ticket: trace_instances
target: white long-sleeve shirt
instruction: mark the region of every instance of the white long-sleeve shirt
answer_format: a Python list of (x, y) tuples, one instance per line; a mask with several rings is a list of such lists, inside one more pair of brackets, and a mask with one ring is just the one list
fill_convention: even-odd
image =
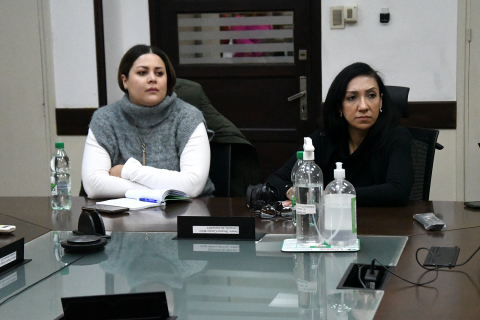
[(128, 159), (121, 172), (121, 177), (110, 176), (111, 162), (110, 156), (104, 148), (100, 146), (91, 130), (89, 130), (85, 145), (82, 166), (82, 180), (84, 188), (89, 198), (115, 198), (124, 197), (127, 190), (134, 189), (175, 189), (183, 191), (191, 197), (196, 197), (202, 192), (208, 178), (210, 163), (210, 150), (208, 138), (204, 123), (202, 122), (195, 129), (187, 143), (180, 157), (180, 172), (144, 166), (137, 160), (133, 158)]

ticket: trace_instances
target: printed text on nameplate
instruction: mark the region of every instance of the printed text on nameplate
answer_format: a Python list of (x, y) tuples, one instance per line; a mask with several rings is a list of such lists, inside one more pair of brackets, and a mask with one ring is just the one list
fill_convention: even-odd
[(299, 214), (315, 214), (316, 212), (316, 205), (314, 204), (298, 204), (297, 202), (296, 207), (296, 213)]
[(196, 234), (238, 234), (240, 233), (239, 228), (238, 226), (193, 226), (193, 233)]
[(11, 262), (16, 260), (17, 256), (16, 251), (12, 253), (7, 255), (2, 258), (0, 258), (0, 267), (1, 267)]

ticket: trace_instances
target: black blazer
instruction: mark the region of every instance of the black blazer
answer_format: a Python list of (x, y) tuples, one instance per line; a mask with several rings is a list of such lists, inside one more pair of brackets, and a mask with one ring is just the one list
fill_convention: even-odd
[[(383, 146), (376, 150), (365, 150), (362, 152), (371, 152), (369, 173), (371, 171), (373, 183), (368, 186), (356, 187), (354, 183), (357, 194), (357, 204), (360, 206), (399, 206), (403, 205), (408, 201), (413, 183), (414, 175), (411, 150), (412, 146), (412, 137), (406, 128), (400, 125), (398, 125), (391, 129)], [(333, 171), (326, 173), (327, 164), (337, 161), (343, 161), (340, 159), (332, 159), (332, 157), (338, 157), (338, 152), (335, 152), (339, 146), (331, 138), (327, 133), (320, 131), (316, 131), (311, 136), (313, 144), (315, 148), (315, 161), (319, 166), (326, 177), (333, 177)], [(274, 173), (267, 179), (267, 183), (278, 190), (284, 200), (286, 198), (285, 193), (292, 186), (291, 177), (291, 172), (297, 158), (294, 156), (286, 162), (284, 166)], [(324, 186), (332, 180), (331, 179), (324, 179)], [(362, 144), (367, 143), (367, 136)]]

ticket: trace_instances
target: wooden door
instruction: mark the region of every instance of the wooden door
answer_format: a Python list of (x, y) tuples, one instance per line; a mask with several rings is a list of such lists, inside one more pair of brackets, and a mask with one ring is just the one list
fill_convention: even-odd
[[(204, 0), (200, 1), (184, 0), (151, 0), (150, 7), (151, 42), (166, 52), (172, 61), (178, 77), (193, 80), (201, 84), (214, 107), (236, 125), (259, 152), (262, 181), (280, 167), (303, 142), (303, 137), (312, 134), (320, 111), (321, 97), (320, 18), (320, 1), (310, 0)], [(286, 99), (304, 90), (299, 88), (302, 80), (305, 86), (307, 95), (291, 101)]]

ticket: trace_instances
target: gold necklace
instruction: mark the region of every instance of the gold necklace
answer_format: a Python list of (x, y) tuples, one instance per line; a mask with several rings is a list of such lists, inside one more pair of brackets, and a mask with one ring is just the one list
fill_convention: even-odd
[(145, 141), (142, 139), (140, 135), (137, 127), (135, 125), (136, 132), (139, 139), (142, 144), (141, 146), (143, 151), (143, 166), (147, 165), (146, 164), (146, 141), (147, 143), (149, 139), (155, 128), (156, 127), (154, 127), (145, 139)]

